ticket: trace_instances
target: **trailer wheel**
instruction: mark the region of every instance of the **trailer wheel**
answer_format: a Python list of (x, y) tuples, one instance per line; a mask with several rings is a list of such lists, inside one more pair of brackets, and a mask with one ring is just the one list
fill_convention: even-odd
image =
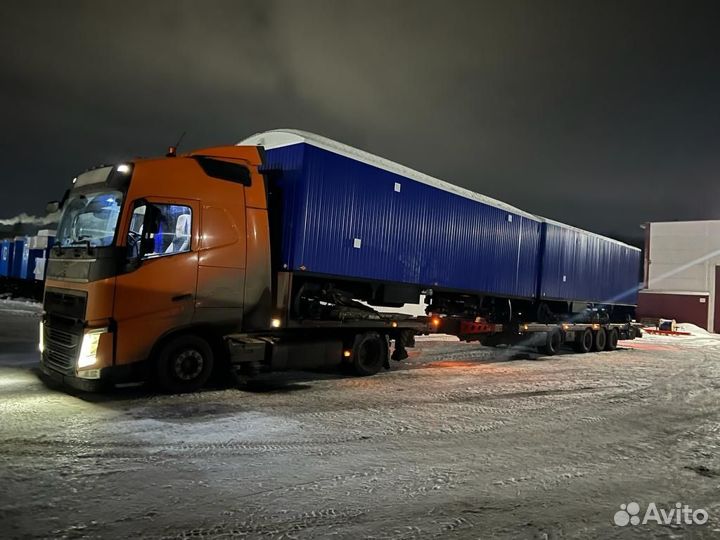
[(604, 351), (606, 347), (607, 339), (607, 334), (605, 329), (601, 327), (598, 330), (594, 332), (593, 347), (593, 351)]
[(605, 346), (605, 350), (609, 351), (613, 351), (617, 348), (618, 342), (619, 337), (617, 328), (611, 328), (607, 335), (607, 338)]
[(375, 331), (356, 335), (352, 350), (353, 366), (356, 374), (362, 376), (368, 376), (376, 374), (381, 370), (387, 361), (388, 351), (387, 339)]
[(574, 347), (577, 352), (581, 353), (585, 353), (589, 352), (592, 348), (593, 344), (593, 334), (590, 328), (586, 328), (577, 342), (576, 340)]
[(174, 337), (164, 344), (157, 355), (156, 370), (157, 381), (162, 389), (167, 392), (178, 393), (197, 391), (206, 383), (212, 372), (214, 359), (212, 349), (206, 340), (196, 335), (186, 334)]
[(541, 352), (547, 356), (551, 356), (555, 355), (558, 351), (560, 347), (561, 343), (561, 337), (560, 332), (556, 330), (547, 333), (546, 342), (541, 348)]

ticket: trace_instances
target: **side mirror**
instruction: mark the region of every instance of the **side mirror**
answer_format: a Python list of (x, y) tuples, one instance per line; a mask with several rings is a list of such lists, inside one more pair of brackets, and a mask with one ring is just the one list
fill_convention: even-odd
[(59, 211), (60, 207), (60, 202), (58, 201), (52, 201), (47, 203), (45, 210), (47, 214), (55, 213), (55, 212)]

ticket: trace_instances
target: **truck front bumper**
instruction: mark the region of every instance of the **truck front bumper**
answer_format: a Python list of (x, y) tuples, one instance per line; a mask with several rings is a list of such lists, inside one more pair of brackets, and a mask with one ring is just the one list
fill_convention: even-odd
[(145, 363), (140, 363), (128, 365), (108, 367), (99, 370), (100, 374), (99, 378), (86, 378), (67, 373), (60, 372), (48, 366), (42, 360), (40, 363), (40, 370), (43, 377), (52, 382), (86, 392), (100, 392), (105, 391), (117, 385), (131, 383), (142, 383), (146, 378), (146, 367)]
[(41, 373), (44, 378), (61, 385), (66, 386), (87, 392), (98, 392), (108, 387), (108, 381), (101, 379), (87, 379), (61, 373), (47, 366), (41, 362), (40, 367)]

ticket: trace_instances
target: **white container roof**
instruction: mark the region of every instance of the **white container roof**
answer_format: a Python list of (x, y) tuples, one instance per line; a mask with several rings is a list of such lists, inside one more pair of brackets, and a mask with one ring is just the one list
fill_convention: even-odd
[(392, 161), (316, 134), (305, 131), (293, 129), (276, 129), (255, 134), (240, 141), (237, 146), (262, 146), (267, 149), (277, 148), (304, 143), (371, 165), (436, 188), (518, 215), (537, 221), (544, 222), (574, 230), (620, 244), (635, 250), (639, 249), (620, 241), (540, 216), (532, 214), (499, 200), (485, 196), (428, 175)]
[(359, 161), (439, 189), (498, 208), (507, 212), (534, 220), (539, 221), (538, 217), (506, 203), (471, 191), (430, 176), (400, 164), (364, 151), (312, 133), (293, 129), (278, 129), (255, 134), (241, 141), (236, 145), (245, 145), (262, 146), (267, 149), (277, 148), (304, 143)]

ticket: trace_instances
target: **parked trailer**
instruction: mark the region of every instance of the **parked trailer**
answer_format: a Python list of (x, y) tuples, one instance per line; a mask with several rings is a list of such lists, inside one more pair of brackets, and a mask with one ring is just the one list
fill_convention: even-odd
[(54, 231), (48, 230), (40, 230), (36, 236), (21, 236), (0, 241), (0, 293), (42, 300), (43, 290), (43, 283), (45, 275), (45, 262), (54, 237)]
[[(79, 175), (66, 196), (56, 242), (48, 261), (41, 336), (42, 370), (49, 376), (89, 390), (110, 383), (152, 378), (169, 391), (197, 390), (209, 377), (214, 365), (227, 364), (244, 378), (263, 371), (348, 363), (362, 376), (378, 372), (392, 360), (404, 359), (417, 334), (442, 331), (492, 344), (559, 332), (561, 340), (569, 343), (582, 324), (600, 325), (606, 332), (627, 327), (635, 299), (630, 282), (638, 272), (639, 252), (630, 246), (549, 220), (319, 136), (292, 130), (259, 133), (234, 146), (209, 148), (178, 156), (171, 150), (166, 157), (100, 167)], [(428, 317), (380, 313), (371, 306), (397, 307), (418, 302), (422, 293), (426, 297)], [(611, 270), (597, 273), (592, 265), (604, 265)]]

